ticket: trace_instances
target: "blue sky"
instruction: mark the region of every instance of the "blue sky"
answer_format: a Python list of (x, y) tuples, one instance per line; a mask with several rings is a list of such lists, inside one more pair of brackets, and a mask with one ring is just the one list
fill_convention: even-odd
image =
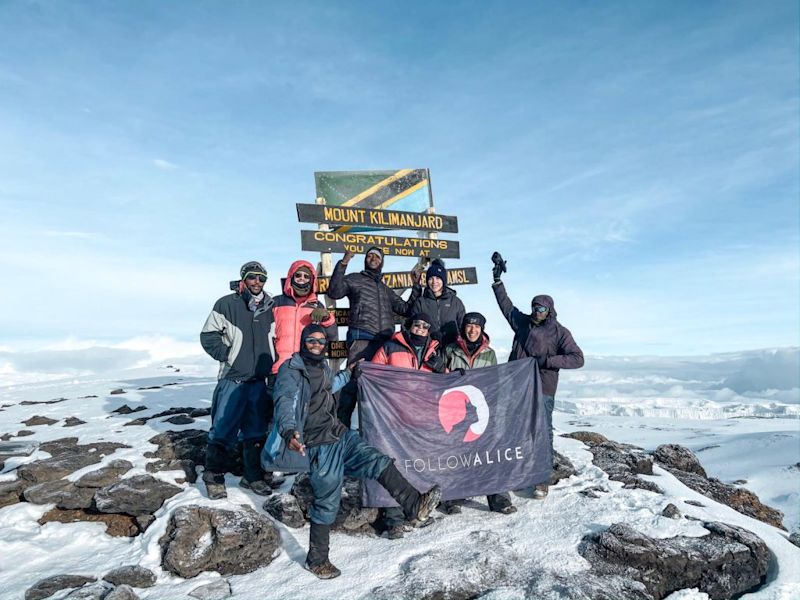
[[(260, 259), (272, 274), (267, 288), (277, 292), (279, 276), (301, 253), (294, 203), (314, 201), (314, 171), (430, 167), (437, 211), (459, 216), (462, 266), (478, 266), (482, 285), (457, 288), (469, 309), (485, 312), (498, 346), (508, 346), (510, 336), (490, 293), (490, 254), (499, 249), (508, 260), (507, 288), (522, 309), (536, 293), (552, 293), (562, 320), (588, 354), (692, 354), (800, 344), (800, 213), (798, 97), (798, 8), (796, 2), (442, 2), (290, 2), (8, 2), (0, 4), (0, 315), (0, 348), (30, 350), (74, 339), (113, 343), (148, 334), (194, 342), (209, 309), (245, 260)], [(409, 269), (412, 259), (389, 258), (388, 270)]]

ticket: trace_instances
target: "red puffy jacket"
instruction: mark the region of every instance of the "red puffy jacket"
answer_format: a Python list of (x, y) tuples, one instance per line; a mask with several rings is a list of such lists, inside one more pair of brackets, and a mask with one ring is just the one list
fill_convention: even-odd
[(402, 332), (398, 332), (377, 351), (371, 362), (379, 364), (387, 365), (411, 369), (417, 369), (428, 372), (434, 372), (431, 368), (424, 364), (437, 350), (439, 346), (439, 342), (430, 338), (423, 355), (423, 363), (421, 367), (417, 364), (417, 356), (413, 349), (405, 339)]
[[(297, 260), (290, 266), (283, 289), (284, 293), (274, 298), (273, 313), (275, 322), (274, 339), (275, 359), (271, 373), (276, 374), (281, 364), (292, 356), (292, 354), (300, 350), (300, 336), (304, 327), (311, 323), (311, 312), (315, 309), (325, 305), (317, 299), (317, 278), (314, 267), (307, 260)], [(303, 265), (311, 271), (311, 291), (308, 296), (297, 298), (291, 284), (294, 273)], [(335, 328), (335, 319), (332, 314), (321, 323), (322, 327)], [(329, 339), (336, 332), (328, 331)]]

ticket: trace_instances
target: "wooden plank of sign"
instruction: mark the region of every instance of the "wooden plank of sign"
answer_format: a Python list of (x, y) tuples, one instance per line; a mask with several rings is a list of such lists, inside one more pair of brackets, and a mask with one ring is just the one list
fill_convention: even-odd
[(331, 225), (379, 228), (398, 230), (415, 230), (454, 233), (458, 232), (457, 217), (444, 215), (384, 209), (376, 209), (297, 203), (298, 222), (315, 223), (323, 223)]
[[(478, 284), (477, 269), (474, 267), (466, 267), (464, 268), (448, 268), (447, 286)], [(407, 289), (412, 287), (413, 283), (409, 272), (388, 272), (383, 274), (382, 278), (384, 283), (390, 288), (396, 290)], [(318, 294), (326, 294), (330, 281), (330, 277), (318, 277)], [(426, 282), (426, 277), (424, 272), (420, 283), (424, 286)], [(282, 280), (281, 289), (285, 283), (285, 278)]]
[(325, 356), (330, 359), (346, 359), (348, 354), (346, 341), (330, 341), (327, 345), (325, 353)]
[[(348, 326), (349, 322), (349, 316), (350, 308), (338, 308), (336, 309), (329, 309), (329, 311), (335, 318), (337, 326)], [(398, 315), (394, 315), (394, 319), (396, 324), (401, 324), (405, 322), (406, 318)]]
[(301, 246), (303, 251), (322, 252), (344, 252), (348, 250), (357, 254), (365, 254), (368, 249), (373, 246), (380, 248), (385, 255), (413, 257), (423, 257), (460, 258), (459, 242), (451, 240), (397, 237), (379, 234), (304, 230), (301, 233)]

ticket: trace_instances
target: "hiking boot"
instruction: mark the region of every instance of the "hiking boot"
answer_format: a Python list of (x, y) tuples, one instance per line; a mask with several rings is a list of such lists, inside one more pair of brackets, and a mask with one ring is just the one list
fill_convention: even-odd
[(400, 539), (404, 537), (404, 529), (402, 525), (394, 525), (389, 527), (383, 532), (381, 536), (391, 540)]
[(533, 497), (535, 499), (541, 500), (547, 497), (549, 490), (548, 484), (539, 484), (541, 485), (536, 485), (534, 490)]
[(202, 478), (207, 488), (207, 495), (209, 499), (214, 500), (224, 499), (227, 498), (225, 483), (224, 473), (217, 473), (209, 471), (204, 471)]
[(506, 515), (509, 515), (517, 512), (517, 508), (511, 504), (507, 504), (509, 505), (502, 506), (495, 508), (490, 509), (491, 511)]
[(455, 501), (443, 501), (440, 508), (445, 514), (450, 515), (461, 514), (462, 510), (461, 506)]
[(272, 489), (269, 483), (262, 479), (256, 480), (251, 482), (242, 477), (239, 484), (243, 488), (248, 489), (257, 494), (263, 496), (268, 496), (272, 494)]
[(306, 561), (304, 565), (304, 568), (316, 576), (321, 579), (330, 579), (335, 578), (341, 575), (341, 571), (336, 567), (327, 559), (320, 564), (312, 566)]
[(264, 480), (274, 489), (280, 487), (286, 481), (286, 477), (283, 473), (275, 471), (277, 472), (268, 472), (264, 474)]
[(419, 523), (426, 522), (431, 513), (440, 503), (442, 492), (439, 485), (434, 485), (429, 491), (420, 495), (419, 505), (415, 519)]

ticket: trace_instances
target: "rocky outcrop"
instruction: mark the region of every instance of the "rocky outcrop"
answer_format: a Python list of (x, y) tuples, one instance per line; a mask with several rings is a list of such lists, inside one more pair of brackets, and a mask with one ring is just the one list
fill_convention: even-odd
[(76, 522), (99, 522), (106, 525), (106, 534), (113, 537), (134, 537), (147, 528), (140, 525), (138, 519), (129, 515), (115, 514), (106, 514), (87, 509), (66, 510), (54, 508), (43, 515), (38, 521), (41, 526), (49, 522), (71, 523)]
[(250, 509), (232, 511), (196, 506), (184, 506), (178, 508), (171, 516), (165, 533), (159, 541), (162, 551), (162, 568), (181, 577), (191, 578), (203, 571), (216, 571), (223, 575), (228, 575), (248, 573), (271, 563), (280, 551), (280, 537), (275, 527), (269, 519)]
[(682, 515), (677, 507), (672, 503), (668, 503), (662, 511), (661, 515), (668, 518), (676, 519), (680, 519)]
[(653, 459), (643, 449), (633, 445), (614, 442), (599, 434), (582, 431), (562, 435), (562, 437), (577, 439), (587, 445), (593, 456), (593, 464), (607, 473), (610, 480), (622, 482), (624, 488), (630, 489), (637, 488), (657, 493), (664, 493), (656, 484), (639, 478), (637, 474), (652, 475)]
[(73, 588), (78, 588), (95, 581), (94, 577), (78, 575), (56, 575), (39, 581), (26, 591), (25, 596), (25, 600), (42, 600), (62, 590)]
[(39, 415), (36, 415), (22, 422), (25, 425), (29, 427), (34, 426), (47, 425), (51, 425), (58, 422), (58, 420)]
[(122, 475), (133, 468), (133, 464), (126, 460), (121, 460), (112, 460), (103, 467), (85, 474), (75, 482), (75, 486), (87, 488), (100, 488), (108, 486), (118, 481)]
[(153, 586), (156, 581), (156, 576), (150, 569), (137, 565), (130, 565), (113, 569), (102, 578), (116, 586), (126, 585), (141, 588), (148, 588)]
[[(362, 507), (361, 502), (362, 493), (361, 483), (358, 479), (345, 478), (342, 493), (339, 511), (331, 529), (349, 533), (375, 533), (374, 523), (378, 520), (379, 509)], [(308, 512), (313, 501), (313, 494), (309, 477), (305, 474), (301, 474), (296, 477), (290, 493), (295, 497), (306, 520), (308, 520)]]
[(103, 600), (140, 600), (140, 598), (133, 590), (130, 586), (126, 585), (120, 585), (112, 590)]
[(653, 539), (623, 524), (614, 524), (606, 531), (585, 536), (578, 550), (592, 565), (592, 573), (599, 578), (592, 581), (593, 585), (606, 579), (610, 587), (617, 588), (622, 580), (630, 582), (629, 593), (622, 597), (659, 600), (678, 590), (695, 587), (715, 599), (730, 599), (755, 588), (764, 582), (772, 555), (766, 545), (758, 536), (744, 529), (717, 522), (708, 522), (703, 525), (710, 533), (702, 537), (687, 537), (681, 536), (665, 539)]
[(72, 427), (84, 424), (87, 422), (76, 417), (72, 416), (67, 418), (66, 417), (63, 427)]
[(102, 488), (94, 494), (95, 505), (98, 511), (106, 513), (120, 513), (134, 516), (151, 514), (157, 511), (163, 504), (165, 500), (179, 493), (182, 488), (148, 475), (138, 475), (118, 482), (110, 486)]
[(274, 518), (278, 521), (292, 528), (302, 528), (306, 522), (306, 518), (297, 499), (292, 494), (274, 493), (266, 499), (263, 505), (263, 509)]
[(741, 513), (779, 528), (784, 529), (783, 522), (783, 513), (762, 503), (757, 495), (746, 489), (725, 483), (713, 477), (707, 477), (705, 471), (692, 451), (682, 446), (674, 444), (658, 446), (653, 455), (658, 464), (670, 472), (685, 485), (693, 490), (718, 502), (726, 505)]
[(159, 459), (147, 464), (146, 469), (150, 472), (173, 470), (183, 470), (187, 480), (192, 483), (197, 482), (196, 467), (205, 463), (205, 454), (207, 439), (207, 432), (203, 430), (193, 429), (178, 431), (168, 431), (150, 438), (149, 442), (158, 445), (157, 451), (144, 453), (146, 457)]
[(568, 458), (558, 452), (554, 452), (553, 461), (553, 468), (551, 478), (549, 482), (550, 486), (557, 484), (560, 480), (569, 478), (571, 476), (577, 473), (574, 466)]
[(20, 479), (16, 479), (16, 480), (4, 482), (0, 482), (0, 508), (23, 501), (23, 492), (30, 483)]
[(116, 414), (125, 415), (145, 410), (148, 408), (144, 405), (140, 405), (133, 408), (125, 404), (111, 411), (111, 412)]
[(90, 488), (82, 488), (77, 486), (72, 482), (65, 479), (46, 482), (28, 487), (24, 492), (23, 496), (26, 501), (37, 504), (43, 504), (54, 503), (58, 508), (67, 509), (78, 509), (91, 507), (95, 490)]
[(230, 584), (227, 580), (222, 579), (193, 589), (188, 595), (199, 600), (222, 600), (231, 596), (232, 592)]
[(91, 583), (86, 585), (73, 591), (66, 596), (65, 600), (105, 600), (110, 593), (114, 590), (114, 586), (107, 582), (102, 581)]
[(120, 448), (128, 448), (129, 446), (123, 444), (107, 442), (96, 442), (85, 444), (78, 444), (78, 438), (63, 438), (40, 444), (40, 450), (51, 454), (51, 458), (40, 460), (20, 466), (17, 471), (19, 478), (33, 484), (60, 479), (84, 467), (101, 462), (105, 456), (109, 455)]

